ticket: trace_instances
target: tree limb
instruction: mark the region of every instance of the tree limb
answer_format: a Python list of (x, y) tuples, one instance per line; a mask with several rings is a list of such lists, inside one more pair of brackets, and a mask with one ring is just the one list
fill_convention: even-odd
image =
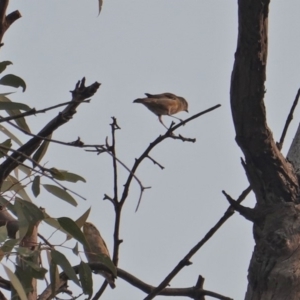
[[(211, 291), (205, 290), (201, 287), (189, 287), (187, 288), (166, 288), (161, 291), (158, 295), (167, 296), (183, 296), (193, 298), (199, 298), (206, 295), (212, 297), (216, 299), (225, 300), (233, 300), (230, 298)], [(138, 288), (146, 293), (150, 293), (153, 291), (154, 287), (144, 282), (127, 272), (119, 268), (117, 270), (118, 277), (123, 279), (132, 285)], [(51, 285), (49, 285), (43, 292), (39, 297), (38, 300), (50, 300), (52, 291), (51, 290)], [(60, 288), (66, 284), (69, 279), (63, 271), (60, 275), (60, 281), (56, 287), (56, 291), (59, 292)], [(88, 265), (90, 265), (91, 269), (96, 270), (103, 270), (108, 271), (110, 270), (100, 263), (93, 263)], [(78, 274), (78, 266), (74, 266), (74, 271)]]

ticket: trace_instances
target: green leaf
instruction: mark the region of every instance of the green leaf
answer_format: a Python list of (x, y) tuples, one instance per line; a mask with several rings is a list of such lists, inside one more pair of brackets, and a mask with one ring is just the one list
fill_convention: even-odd
[(15, 246), (19, 241), (18, 239), (11, 239), (7, 240), (1, 247), (1, 250), (4, 252), (2, 253), (9, 254)]
[[(14, 121), (20, 128), (29, 133), (31, 133), (31, 131), (27, 123), (25, 118), (23, 117), (18, 117), (20, 118), (13, 119), (13, 123)], [(7, 110), (6, 112), (11, 116), (13, 117), (20, 114), (21, 113), (17, 110)]]
[(79, 254), (78, 243), (77, 241), (73, 249), (72, 250), (74, 254), (78, 256)]
[(31, 174), (32, 170), (28, 167), (24, 165), (19, 165), (18, 168), (15, 168), (21, 171), (27, 175), (28, 176)]
[[(89, 215), (91, 208), (89, 208), (83, 215), (78, 218), (75, 222), (80, 229), (83, 226), (87, 219)], [(72, 237), (69, 235), (67, 235), (67, 240), (68, 240)]]
[(8, 139), (6, 140), (2, 143), (0, 143), (0, 158), (4, 157), (5, 155), (6, 157), (9, 150), (12, 146), (11, 139)]
[(19, 201), (16, 201), (14, 206), (16, 211), (19, 223), (19, 239), (23, 239), (26, 235), (29, 229), (30, 225), (24, 213), (21, 205)]
[(50, 171), (52, 176), (56, 179), (62, 181), (67, 181), (75, 183), (78, 181), (86, 182), (86, 180), (82, 177), (81, 176), (74, 173), (71, 173), (65, 170), (61, 170), (56, 168), (52, 168), (48, 170)]
[(33, 194), (36, 198), (40, 193), (40, 176), (35, 176), (33, 181), (32, 184), (32, 188), (31, 186)]
[(7, 86), (16, 87), (14, 88), (22, 87), (23, 91), (23, 93), (26, 89), (26, 85), (25, 81), (21, 78), (17, 76), (12, 74), (10, 74), (3, 76), (0, 80), (0, 84), (3, 85)]
[(8, 240), (1, 246), (0, 251), (0, 261), (2, 260), (5, 255), (9, 255), (14, 247), (18, 242), (20, 240), (14, 239), (10, 239)]
[(79, 276), (82, 287), (83, 293), (89, 296), (87, 300), (91, 299), (91, 297), (93, 293), (93, 285), (92, 272), (88, 264), (82, 261), (81, 262), (79, 266)]
[(82, 244), (88, 247), (88, 244), (86, 240), (84, 235), (78, 226), (72, 219), (65, 217), (60, 217), (62, 218), (57, 218), (57, 220), (63, 229), (68, 232), (68, 233)]
[(11, 283), (18, 294), (21, 300), (27, 300), (27, 297), (23, 287), (20, 281), (16, 275), (7, 267), (4, 264), (3, 267)]
[(43, 186), (48, 192), (61, 199), (65, 201), (74, 206), (77, 206), (77, 203), (75, 199), (67, 192), (63, 189), (59, 187), (52, 185), (48, 184), (44, 184)]
[(63, 175), (62, 179), (57, 178), (58, 180), (62, 180), (71, 182), (76, 183), (78, 181), (86, 182), (85, 178), (81, 177), (81, 176), (74, 173), (71, 173), (67, 171), (63, 170), (58, 170), (60, 173), (61, 174)]
[(56, 250), (52, 249), (51, 252), (52, 261), (56, 264), (59, 265), (69, 278), (70, 279), (76, 284), (80, 287), (80, 283), (78, 279), (74, 270), (69, 262), (65, 256), (65, 255), (60, 252), (59, 252)]
[[(32, 280), (33, 278), (28, 269), (27, 266), (23, 265), (23, 262), (21, 267), (18, 265), (15, 266), (15, 273), (14, 273), (20, 281), (25, 292), (27, 295), (32, 289)], [(17, 299), (17, 295), (14, 295), (14, 293), (12, 293), (12, 299)]]
[(45, 218), (44, 212), (34, 204), (33, 203), (16, 198), (15, 201), (15, 207), (17, 205), (21, 207), (26, 219), (30, 225), (35, 226), (37, 223)]
[(0, 205), (5, 208), (6, 208), (11, 211), (14, 215), (17, 215), (13, 204), (9, 201), (4, 198), (5, 197), (0, 197)]
[(24, 247), (19, 246), (19, 247), (16, 248), (17, 252), (21, 255), (25, 257), (32, 257), (34, 255), (35, 251), (28, 249), (30, 248)]
[(49, 264), (49, 268), (50, 280), (51, 284), (52, 296), (51, 298), (55, 296), (56, 286), (59, 281), (59, 277), (57, 265), (52, 259)]
[(33, 277), (37, 279), (43, 280), (45, 278), (45, 274), (48, 272), (45, 268), (41, 267), (36, 263), (29, 260), (24, 260), (24, 263), (29, 267), (29, 271), (32, 276)]
[(8, 237), (8, 235), (6, 225), (4, 225), (0, 227), (0, 243), (4, 242)]
[(22, 146), (23, 145), (21, 141), (13, 134), (4, 127), (1, 124), (0, 127), (0, 132), (1, 132), (10, 138), (20, 146)]
[[(19, 116), (21, 113), (20, 109), (26, 111), (30, 110), (31, 108), (28, 106), (22, 103), (13, 102), (3, 94), (0, 94), (0, 104), (3, 110), (4, 109), (10, 115), (8, 116), (16, 117), (14, 116)], [(30, 133), (30, 129), (28, 126), (24, 117), (18, 117), (13, 120), (16, 124), (24, 130)]]
[[(45, 140), (44, 140), (41, 145), (34, 154), (32, 158), (38, 165), (39, 163), (42, 159), (46, 153), (50, 142)], [(51, 139), (52, 135), (51, 133), (50, 135), (46, 137)], [(37, 165), (33, 163), (33, 167), (34, 167)]]
[[(0, 96), (0, 110), (19, 110), (28, 111), (32, 109), (27, 105), (22, 103), (9, 101), (2, 101)], [(6, 99), (8, 99), (7, 97)]]
[(5, 70), (8, 65), (12, 65), (12, 62), (8, 61), (3, 61), (1, 62), (0, 63), (0, 73), (1, 73)]
[(32, 202), (31, 200), (24, 189), (24, 187), (25, 186), (21, 185), (20, 181), (11, 175), (9, 175), (5, 181), (3, 183), (1, 187), (1, 192), (11, 191), (11, 190), (16, 192), (18, 194), (25, 200), (31, 202)]
[(63, 229), (60, 225), (58, 221), (56, 219), (52, 218), (45, 213), (46, 216), (44, 220), (43, 221), (49, 225), (62, 232), (66, 234), (68, 234), (68, 232)]
[(58, 169), (54, 168), (50, 168), (49, 171), (51, 173), (52, 177), (58, 180), (65, 180), (65, 177), (64, 176)]

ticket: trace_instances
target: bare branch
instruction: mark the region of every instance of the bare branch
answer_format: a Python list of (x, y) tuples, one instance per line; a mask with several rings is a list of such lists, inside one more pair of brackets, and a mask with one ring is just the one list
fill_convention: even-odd
[[(144, 300), (148, 300), (152, 299), (162, 291), (170, 282), (180, 271), (183, 267), (187, 266), (190, 262), (191, 257), (209, 240), (226, 221), (234, 214), (234, 210), (232, 206), (230, 206), (226, 211), (222, 217), (220, 219), (207, 233), (202, 240), (199, 241), (189, 252), (177, 265), (169, 274)], [(241, 203), (251, 191), (251, 187), (249, 187), (243, 191), (239, 197), (237, 201), (237, 203)]]
[(165, 167), (158, 163), (158, 162), (148, 155), (148, 157), (147, 155), (148, 159), (150, 159), (154, 164), (159, 166), (161, 169), (162, 171), (164, 168)]
[[(137, 211), (139, 207), (142, 197), (144, 190), (150, 187), (144, 187), (140, 181), (136, 176), (135, 173), (138, 167), (142, 161), (146, 158), (148, 158), (157, 164), (162, 167), (149, 156), (150, 151), (157, 145), (165, 139), (170, 137), (180, 139), (184, 141), (190, 140), (195, 141), (194, 139), (188, 139), (181, 136), (177, 137), (174, 136), (173, 132), (180, 127), (183, 126), (190, 121), (221, 106), (216, 104), (216, 106), (201, 112), (181, 122), (175, 126), (173, 122), (170, 127), (164, 135), (159, 137), (153, 142), (149, 146), (139, 158), (135, 160), (135, 162), (131, 170), (128, 168), (117, 158), (115, 148), (115, 129), (119, 129), (115, 118), (113, 118), (112, 129), (112, 145), (110, 146), (108, 142), (108, 138), (106, 138), (106, 146), (100, 147), (100, 151), (109, 153), (113, 157), (114, 179), (114, 198), (109, 197), (105, 195), (104, 199), (108, 199), (114, 204), (115, 212), (114, 240), (113, 262), (117, 266), (119, 258), (119, 247), (122, 241), (119, 236), (120, 232), (120, 222), (122, 207), (126, 200), (131, 182), (134, 177), (137, 180), (140, 186), (140, 194), (137, 205), (136, 210)], [(129, 171), (129, 175), (124, 187), (123, 193), (120, 201), (116, 201), (117, 186), (116, 182), (117, 178), (116, 177), (117, 171), (116, 166), (116, 162), (120, 163)], [(96, 300), (100, 298), (105, 289), (105, 284), (100, 289), (96, 294), (92, 300)]]
[[(58, 128), (70, 120), (76, 112), (76, 108), (86, 99), (90, 97), (95, 94), (100, 85), (97, 81), (95, 83), (85, 88), (85, 78), (81, 79), (83, 80), (77, 82), (75, 89), (71, 92), (73, 97), (71, 103), (60, 113), (45, 126), (37, 135), (43, 138), (48, 136), (52, 133)], [(25, 157), (18, 154), (14, 153), (4, 161), (0, 166), (0, 181), (1, 185), (4, 179), (9, 175), (11, 171), (15, 168), (21, 163), (25, 161)], [(39, 146), (42, 141), (42, 139), (38, 137), (34, 137), (19, 148), (18, 151), (25, 154), (26, 156), (30, 156)]]
[(279, 150), (281, 150), (283, 145), (284, 141), (288, 128), (290, 124), (293, 119), (293, 114), (298, 103), (299, 98), (300, 94), (300, 90), (299, 88), (295, 98), (292, 106), (289, 113), (283, 130), (279, 143), (277, 143), (277, 146)]
[(130, 185), (136, 171), (141, 162), (146, 158), (148, 158), (150, 153), (152, 149), (164, 140), (168, 138), (175, 138), (173, 132), (177, 129), (183, 126), (189, 122), (221, 106), (222, 105), (216, 105), (204, 111), (203, 111), (196, 114), (174, 126), (173, 127), (173, 122), (170, 127), (165, 134), (160, 136), (154, 140), (135, 162), (131, 170), (127, 180), (124, 186), (123, 194), (122, 195), (120, 201), (121, 205), (123, 205), (128, 195)]
[[(201, 287), (190, 287), (186, 288), (166, 288), (159, 293), (159, 295), (166, 296), (183, 296), (193, 298), (198, 298), (198, 299), (202, 296), (208, 296), (212, 297), (216, 299), (225, 300), (232, 300), (231, 298), (206, 290)], [(146, 293), (151, 293), (154, 287), (144, 282), (127, 272), (119, 268), (117, 270), (118, 278), (121, 278), (132, 285), (138, 288)], [(67, 283), (68, 277), (63, 271), (60, 275), (60, 281), (57, 285), (56, 289), (56, 293), (60, 292), (61, 287)], [(43, 292), (39, 297), (38, 300), (50, 300), (51, 294), (51, 285), (49, 285)], [(89, 264), (92, 270), (102, 270), (109, 271), (109, 269), (102, 264), (98, 263)], [(74, 271), (78, 274), (78, 266), (74, 266)], [(99, 299), (98, 295), (95, 295), (93, 300)]]
[(114, 196), (113, 200), (115, 204), (116, 203), (118, 202), (118, 172), (117, 168), (116, 151), (116, 142), (115, 131), (119, 129), (121, 129), (120, 128), (117, 123), (117, 119), (114, 117), (112, 117), (113, 122), (112, 122), (111, 126), (112, 134), (112, 144), (111, 149), (113, 165), (113, 182)]
[[(18, 114), (13, 116), (6, 117), (2, 117), (1, 116), (0, 123), (9, 121), (21, 118), (28, 116), (34, 115), (47, 112), (48, 111), (58, 108), (62, 106), (65, 106), (71, 103), (73, 101), (70, 101), (62, 103), (50, 107), (38, 110), (37, 110), (34, 108), (30, 109), (30, 110), (23, 113)], [(18, 129), (22, 131), (23, 133), (28, 134), (29, 134), (28, 132), (21, 128), (13, 124), (10, 125), (13, 125)], [(82, 101), (82, 103), (88, 103), (91, 101), (89, 100), (84, 100), (86, 101)]]
[(11, 13), (6, 16), (6, 12), (9, 1), (10, 0), (2, 0), (0, 3), (0, 46), (2, 46), (3, 45), (2, 40), (5, 33), (8, 29), (15, 21), (21, 17), (21, 15), (19, 11), (15, 11)]

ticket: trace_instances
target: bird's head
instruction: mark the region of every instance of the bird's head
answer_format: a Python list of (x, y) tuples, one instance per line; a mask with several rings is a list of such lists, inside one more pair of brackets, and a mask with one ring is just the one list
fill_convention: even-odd
[(186, 98), (180, 97), (177, 98), (181, 101), (180, 102), (182, 107), (182, 111), (184, 111), (188, 112), (188, 102), (184, 99)]

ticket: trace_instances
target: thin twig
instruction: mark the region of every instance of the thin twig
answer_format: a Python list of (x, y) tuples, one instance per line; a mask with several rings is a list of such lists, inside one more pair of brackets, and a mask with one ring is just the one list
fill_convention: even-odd
[(47, 245), (52, 249), (54, 249), (54, 246), (42, 235), (38, 233), (38, 237), (42, 240), (43, 240), (46, 245)]
[[(124, 187), (123, 193), (120, 201), (115, 202), (114, 200), (110, 198), (112, 203), (114, 203), (115, 213), (114, 240), (113, 262), (117, 267), (119, 256), (119, 247), (122, 241), (119, 236), (120, 231), (121, 213), (123, 205), (127, 197), (131, 181), (134, 177), (140, 185), (140, 194), (137, 205), (136, 210), (137, 211), (139, 207), (142, 197), (144, 190), (150, 187), (144, 187), (138, 178), (136, 177), (135, 173), (140, 163), (146, 158), (150, 158), (154, 163), (154, 161), (149, 155), (150, 151), (157, 145), (165, 139), (174, 136), (173, 132), (178, 128), (185, 125), (185, 124), (194, 119), (219, 107), (221, 105), (217, 105), (209, 109), (201, 112), (195, 115), (184, 121), (182, 121), (177, 125), (175, 127), (173, 121), (170, 127), (164, 135), (159, 137), (153, 142), (149, 146), (139, 158), (135, 160), (135, 162), (131, 170), (126, 166), (116, 157), (115, 146), (114, 126), (117, 125), (115, 117), (113, 118), (112, 129), (112, 147), (108, 143), (108, 139), (106, 139), (106, 146), (100, 146), (101, 152), (106, 152), (110, 154), (113, 158), (113, 163), (119, 162), (129, 171), (129, 175)], [(100, 289), (96, 294), (92, 300), (98, 300), (105, 290), (106, 286), (102, 285)], [(114, 173), (116, 173), (115, 164), (114, 165)], [(118, 185), (114, 184), (114, 189)], [(114, 183), (116, 179), (114, 174)], [(185, 138), (179, 137), (180, 140)], [(115, 189), (115, 197), (117, 192)]]
[(157, 162), (157, 161), (152, 158), (153, 157), (148, 156), (148, 160), (149, 158), (154, 164), (159, 166), (162, 171), (164, 168), (164, 166), (163, 166)]
[[(105, 195), (105, 198), (110, 200), (113, 204), (115, 208), (115, 210), (117, 210), (118, 202), (118, 174), (116, 154), (116, 142), (115, 131), (119, 129), (121, 129), (120, 128), (117, 123), (117, 119), (114, 117), (112, 117), (113, 122), (109, 125), (111, 126), (112, 144), (110, 147), (108, 144), (108, 138), (106, 141), (106, 146), (108, 150), (109, 148), (112, 157), (113, 167), (113, 181), (114, 197), (112, 198)], [(114, 247), (113, 260), (114, 265), (116, 266), (118, 265), (119, 255), (119, 226), (115, 226), (114, 237), (114, 245), (116, 245), (116, 247)], [(105, 281), (100, 288), (93, 298), (93, 300), (95, 300), (99, 299), (106, 289), (108, 285), (108, 281)], [(115, 218), (120, 218), (122, 214), (116, 214)], [(119, 224), (121, 220), (117, 221), (116, 219), (115, 224)]]
[[(71, 101), (66, 102), (62, 103), (50, 107), (38, 110), (37, 110), (34, 108), (31, 109), (27, 111), (13, 116), (5, 117), (0, 117), (0, 123), (9, 121), (14, 120), (28, 116), (34, 115), (47, 112), (47, 111), (52, 110), (58, 108), (62, 106), (65, 106), (71, 103)], [(88, 103), (90, 102), (89, 98), (88, 100), (82, 101), (82, 103)]]
[[(134, 175), (136, 171), (141, 162), (146, 158), (148, 158), (150, 153), (152, 149), (164, 140), (168, 138), (174, 138), (174, 136), (173, 132), (177, 129), (183, 126), (189, 122), (201, 116), (202, 115), (214, 110), (220, 107), (222, 105), (218, 104), (208, 109), (198, 113), (185, 120), (181, 121), (178, 125), (173, 126), (173, 122), (170, 127), (166, 132), (165, 134), (158, 137), (153, 141), (141, 155), (138, 159), (136, 159), (134, 164), (130, 172), (130, 174), (124, 186), (124, 188), (123, 193), (119, 202), (123, 205), (128, 195), (130, 185), (133, 178), (133, 173)], [(138, 209), (140, 203), (141, 197), (139, 197), (139, 201), (138, 202), (137, 207)]]
[(98, 300), (104, 292), (106, 288), (108, 285), (108, 284), (107, 280), (105, 280), (102, 285), (98, 291), (94, 296), (92, 299), (93, 300)]
[(293, 114), (296, 107), (297, 106), (300, 95), (300, 90), (299, 88), (295, 98), (292, 106), (289, 113), (283, 130), (279, 143), (277, 143), (277, 146), (279, 150), (281, 150), (283, 145), (284, 141), (288, 128), (290, 124), (293, 119)]
[(116, 155), (116, 142), (115, 131), (120, 128), (117, 123), (117, 121), (115, 117), (112, 117), (113, 121), (111, 125), (112, 135), (112, 144), (111, 149), (113, 164), (113, 180), (114, 192), (114, 196), (113, 200), (116, 204), (118, 201), (118, 173)]

